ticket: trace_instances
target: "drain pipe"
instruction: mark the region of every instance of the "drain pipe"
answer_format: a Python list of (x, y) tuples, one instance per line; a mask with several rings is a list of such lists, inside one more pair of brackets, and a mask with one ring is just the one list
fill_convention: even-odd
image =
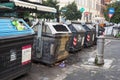
[(105, 37), (103, 36), (98, 36), (97, 39), (97, 54), (95, 60), (95, 64), (98, 65), (103, 65), (104, 63), (104, 49)]

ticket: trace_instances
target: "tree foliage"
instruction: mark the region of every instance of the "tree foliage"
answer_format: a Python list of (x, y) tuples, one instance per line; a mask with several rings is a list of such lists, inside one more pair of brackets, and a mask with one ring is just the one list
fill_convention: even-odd
[(58, 7), (57, 3), (58, 4), (57, 0), (45, 0), (47, 1), (43, 1), (43, 5), (52, 7), (57, 8), (58, 8)]
[(62, 16), (69, 20), (74, 20), (81, 19), (81, 12), (77, 10), (77, 4), (76, 6), (75, 2), (70, 3), (72, 4), (68, 4), (68, 5), (61, 8), (61, 12), (62, 12), (61, 16)]
[[(58, 11), (59, 7), (57, 4), (58, 4), (57, 0), (45, 0), (47, 1), (43, 1), (43, 5), (56, 8)], [(45, 12), (47, 13), (38, 14), (38, 15), (40, 18), (53, 19), (57, 16), (56, 15), (55, 13), (51, 13), (47, 12), (49, 13)]]
[[(111, 22), (118, 23), (120, 22), (120, 2), (116, 2), (108, 5), (106, 10), (104, 10), (104, 15), (106, 20)], [(110, 18), (112, 19), (109, 19), (108, 14), (109, 14), (108, 11), (109, 13), (109, 8), (111, 8), (111, 7), (115, 8), (115, 11), (114, 15)]]

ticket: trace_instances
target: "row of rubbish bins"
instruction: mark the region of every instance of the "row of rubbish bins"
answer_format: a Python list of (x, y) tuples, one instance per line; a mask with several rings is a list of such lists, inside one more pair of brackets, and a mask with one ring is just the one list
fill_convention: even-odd
[(33, 60), (45, 63), (51, 65), (57, 62), (61, 61), (65, 59), (69, 56), (69, 52), (73, 52), (81, 50), (84, 47), (88, 47), (94, 45), (96, 41), (96, 33), (95, 29), (90, 23), (82, 24), (78, 22), (72, 22), (71, 24), (65, 25), (67, 24), (49, 22), (45, 22), (43, 26), (42, 23), (39, 23), (34, 26), (33, 29), (29, 26), (28, 26), (24, 20), (20, 19), (14, 20), (10, 18), (8, 19), (0, 19), (0, 52), (1, 50), (0, 57), (0, 79), (3, 80), (11, 80), (17, 77), (26, 73), (30, 70), (31, 66), (31, 60)]
[[(74, 22), (68, 25), (65, 24), (55, 23), (46, 22), (42, 27), (42, 31), (41, 31), (42, 33), (40, 38), (36, 37), (35, 42), (37, 42), (35, 46), (34, 45), (34, 50), (36, 50), (35, 52), (37, 53), (33, 54), (33, 60), (42, 62), (50, 65), (62, 60), (66, 59), (68, 57), (69, 53), (69, 52), (73, 52), (81, 50), (84, 47), (88, 47), (94, 45), (96, 38), (96, 31), (95, 29), (91, 24), (87, 23), (87, 25), (85, 24), (78, 23)], [(42, 45), (41, 48), (42, 46), (42, 51), (38, 51), (41, 50), (37, 47), (39, 46)], [(38, 28), (37, 30), (35, 29), (38, 35), (40, 30)], [(40, 42), (43, 42), (39, 45), (39, 41), (39, 40), (41, 40)], [(36, 55), (38, 54), (42, 56), (40, 56)]]

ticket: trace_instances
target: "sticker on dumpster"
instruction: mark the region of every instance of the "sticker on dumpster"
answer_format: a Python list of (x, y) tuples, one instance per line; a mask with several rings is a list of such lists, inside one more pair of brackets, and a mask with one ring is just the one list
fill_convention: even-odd
[(31, 62), (31, 45), (25, 45), (27, 46), (23, 46), (22, 49), (22, 65), (29, 64), (27, 63)]
[(78, 42), (82, 41), (81, 40), (81, 36), (79, 34), (78, 36)]
[(16, 50), (12, 50), (14, 49), (10, 50), (11, 55), (10, 56), (10, 61), (15, 61), (17, 59)]
[(83, 36), (81, 45), (83, 46), (84, 45), (84, 41), (85, 37), (84, 38)]

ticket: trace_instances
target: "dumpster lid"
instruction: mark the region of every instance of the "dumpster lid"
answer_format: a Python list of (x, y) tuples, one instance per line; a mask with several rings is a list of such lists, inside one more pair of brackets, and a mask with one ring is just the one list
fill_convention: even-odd
[(71, 33), (71, 32), (67, 25), (65, 24), (54, 22), (46, 22), (45, 25), (48, 25), (50, 29), (52, 32), (52, 34), (63, 33)]
[(85, 32), (85, 30), (82, 26), (81, 24), (73, 24), (75, 23), (72, 24), (75, 29), (79, 32), (82, 32), (80, 31)]
[(95, 29), (95, 26), (94, 28), (92, 24), (85, 24), (91, 29)]
[(85, 30), (87, 31), (91, 31), (89, 27), (86, 25), (82, 25)]
[[(8, 37), (13, 36), (11, 37), (15, 36), (19, 36), (23, 35), (34, 34), (34, 32), (26, 23), (23, 19), (17, 19), (15, 20), (19, 23), (15, 23), (13, 19), (11, 18), (3, 18), (1, 19), (0, 20), (0, 37)], [(24, 27), (22, 28), (17, 28), (19, 27)]]

